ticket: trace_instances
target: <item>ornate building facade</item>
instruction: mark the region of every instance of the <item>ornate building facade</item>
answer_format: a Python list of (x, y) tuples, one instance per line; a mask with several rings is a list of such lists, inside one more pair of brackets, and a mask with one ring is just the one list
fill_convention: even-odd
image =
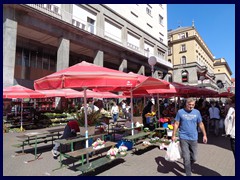
[(168, 61), (173, 64), (173, 70), (169, 72), (168, 76), (171, 77), (172, 81), (190, 85), (195, 86), (203, 87), (215, 90), (220, 92), (231, 85), (230, 80), (232, 73), (227, 63), (223, 58), (219, 59), (216, 59), (200, 35), (197, 31), (193, 24), (191, 27), (179, 27), (176, 29), (168, 31)]

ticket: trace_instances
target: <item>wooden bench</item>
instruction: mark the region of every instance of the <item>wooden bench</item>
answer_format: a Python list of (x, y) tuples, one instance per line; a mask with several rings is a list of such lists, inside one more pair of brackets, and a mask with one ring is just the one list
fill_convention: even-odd
[[(97, 149), (93, 149), (93, 147), (86, 148), (74, 151), (65, 154), (70, 158), (77, 159), (81, 158), (80, 163), (81, 164), (79, 167), (75, 168), (83, 173), (89, 172), (94, 170), (99, 167), (109, 163), (113, 161), (113, 160), (105, 156), (97, 159), (94, 159), (90, 162), (86, 161), (88, 162), (85, 164), (84, 163), (84, 155), (87, 155), (94, 152), (96, 153), (101, 152), (101, 156), (103, 152), (107, 152), (109, 149), (117, 144), (116, 142), (107, 141), (104, 147)], [(122, 157), (120, 157), (115, 158), (118, 159)]]
[(58, 139), (59, 135), (59, 133), (55, 133), (47, 134), (43, 133), (43, 134), (36, 136), (26, 136), (28, 135), (15, 136), (17, 137), (19, 142), (22, 142), (17, 144), (11, 145), (14, 147), (18, 147), (18, 148), (22, 147), (22, 153), (24, 153), (24, 147), (28, 145), (29, 146), (42, 143), (46, 143), (50, 141), (52, 142), (52, 146), (53, 145), (53, 141), (57, 139)]
[(154, 132), (140, 132), (140, 133), (128, 136), (123, 137), (122, 139), (125, 140), (131, 141), (135, 144), (138, 140), (143, 139), (144, 139), (150, 136), (150, 137), (154, 135), (156, 133)]
[(149, 146), (153, 146), (151, 145), (143, 145), (142, 143), (140, 144), (134, 145), (133, 148), (134, 152), (138, 151), (139, 150), (143, 150), (149, 147)]
[(114, 142), (108, 141), (105, 144), (105, 146), (101, 148), (97, 149), (95, 149), (92, 147), (85, 148), (73, 151), (66, 153), (65, 152), (66, 157), (75, 159), (79, 159), (80, 157), (82, 158), (81, 162), (83, 166), (84, 159), (84, 155), (85, 155), (95, 152), (105, 150), (103, 151), (108, 151), (111, 147), (116, 145), (118, 143)]
[(92, 171), (96, 170), (95, 169), (107, 164), (108, 164), (117, 159), (122, 158), (120, 157), (116, 157), (115, 159), (111, 159), (105, 156), (106, 157), (102, 157), (91, 162), (87, 164), (82, 165), (76, 168), (78, 170), (82, 172), (82, 173), (86, 173)]
[(135, 152), (139, 150), (144, 150), (148, 148), (148, 147), (155, 146), (159, 146), (160, 143), (159, 142), (155, 142), (148, 145), (143, 145), (144, 140), (145, 141), (150, 142), (150, 140), (151, 139), (147, 138), (146, 139), (138, 141), (137, 144), (136, 144), (131, 148), (133, 148), (133, 152)]
[[(103, 133), (101, 134), (91, 135), (87, 138), (83, 136), (79, 136), (65, 139), (58, 139), (54, 142), (58, 142), (60, 145), (60, 149), (62, 145), (69, 145), (70, 143), (71, 149), (72, 152), (74, 150), (73, 145), (73, 144), (77, 142), (81, 142), (85, 140), (87, 140), (93, 138), (102, 137), (103, 141), (106, 134), (107, 136), (107, 133)], [(61, 154), (61, 151), (60, 152)]]
[[(69, 152), (63, 152), (63, 146), (65, 145), (69, 145), (70, 143), (70, 152), (72, 152), (74, 151), (74, 143), (76, 143), (88, 140), (92, 138), (96, 138), (100, 136), (102, 136), (102, 138), (103, 140), (106, 134), (107, 136), (107, 133), (102, 133), (104, 134), (98, 134), (89, 136), (88, 138), (82, 136), (72, 137), (74, 138), (63, 139), (59, 139), (54, 142), (58, 142), (60, 145), (60, 161), (59, 159), (60, 164), (60, 168), (61, 168), (63, 164), (62, 163), (63, 157), (67, 158), (71, 157), (68, 154)], [(58, 168), (54, 170), (60, 169)]]

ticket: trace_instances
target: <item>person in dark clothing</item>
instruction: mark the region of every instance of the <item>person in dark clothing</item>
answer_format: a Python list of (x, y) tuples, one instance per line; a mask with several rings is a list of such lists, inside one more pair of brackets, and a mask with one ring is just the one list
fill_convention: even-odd
[[(77, 136), (77, 132), (80, 132), (79, 125), (77, 121), (76, 120), (72, 120), (68, 122), (64, 129), (63, 135), (58, 139), (65, 139), (73, 137), (76, 137)], [(59, 153), (58, 152), (58, 148), (60, 145), (59, 143), (55, 142), (54, 143), (55, 145), (52, 150), (52, 153), (54, 157), (57, 157)]]
[(152, 105), (154, 105), (152, 101), (148, 101), (148, 104), (144, 107), (142, 115), (143, 123), (144, 127), (147, 127), (151, 130), (150, 124), (148, 124), (145, 116), (147, 113), (151, 113), (152, 111)]

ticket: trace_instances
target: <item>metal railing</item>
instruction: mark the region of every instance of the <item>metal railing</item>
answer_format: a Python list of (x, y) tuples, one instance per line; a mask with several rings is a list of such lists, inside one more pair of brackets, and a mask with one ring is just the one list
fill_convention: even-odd
[[(88, 22), (81, 19), (53, 4), (23, 4), (21, 5), (26, 5), (45, 13), (55, 17), (76, 27), (80, 29), (88, 32), (101, 37), (118, 44), (124, 47), (126, 47), (130, 49), (135, 51), (140, 54), (144, 56), (149, 57), (150, 55), (149, 51), (145, 50), (142, 50), (138, 47), (129, 42), (128, 41), (126, 46), (123, 43), (122, 39), (116, 36), (110, 32), (105, 30), (102, 28)], [(164, 65), (172, 67), (172, 64), (170, 63), (166, 60), (162, 60), (162, 57), (157, 56), (159, 55), (153, 55), (157, 57), (158, 57), (158, 61), (159, 63), (163, 63)], [(64, 18), (64, 16), (68, 17), (69, 18)]]

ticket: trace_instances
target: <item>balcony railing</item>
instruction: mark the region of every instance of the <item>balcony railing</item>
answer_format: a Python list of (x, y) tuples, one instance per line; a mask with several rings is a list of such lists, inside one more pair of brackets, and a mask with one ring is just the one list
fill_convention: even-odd
[(50, 15), (61, 19), (61, 11), (59, 7), (53, 4), (25, 4), (27, 5), (43, 12)]
[(132, 49), (135, 50), (139, 51), (139, 47), (128, 42), (127, 41), (127, 46)]
[[(114, 42), (124, 47), (126, 46), (122, 43), (122, 39), (107, 31), (102, 28), (81, 19), (53, 4), (23, 4), (21, 5), (26, 5), (45, 13), (60, 19), (66, 23), (67, 22), (80, 29), (109, 40), (110, 41)], [(138, 53), (147, 57), (151, 57), (149, 51), (145, 50), (141, 50), (139, 47), (127, 42), (127, 47), (130, 49), (134, 50)], [(167, 61), (159, 59), (158, 57), (158, 62), (170, 67), (172, 67), (172, 64)]]

